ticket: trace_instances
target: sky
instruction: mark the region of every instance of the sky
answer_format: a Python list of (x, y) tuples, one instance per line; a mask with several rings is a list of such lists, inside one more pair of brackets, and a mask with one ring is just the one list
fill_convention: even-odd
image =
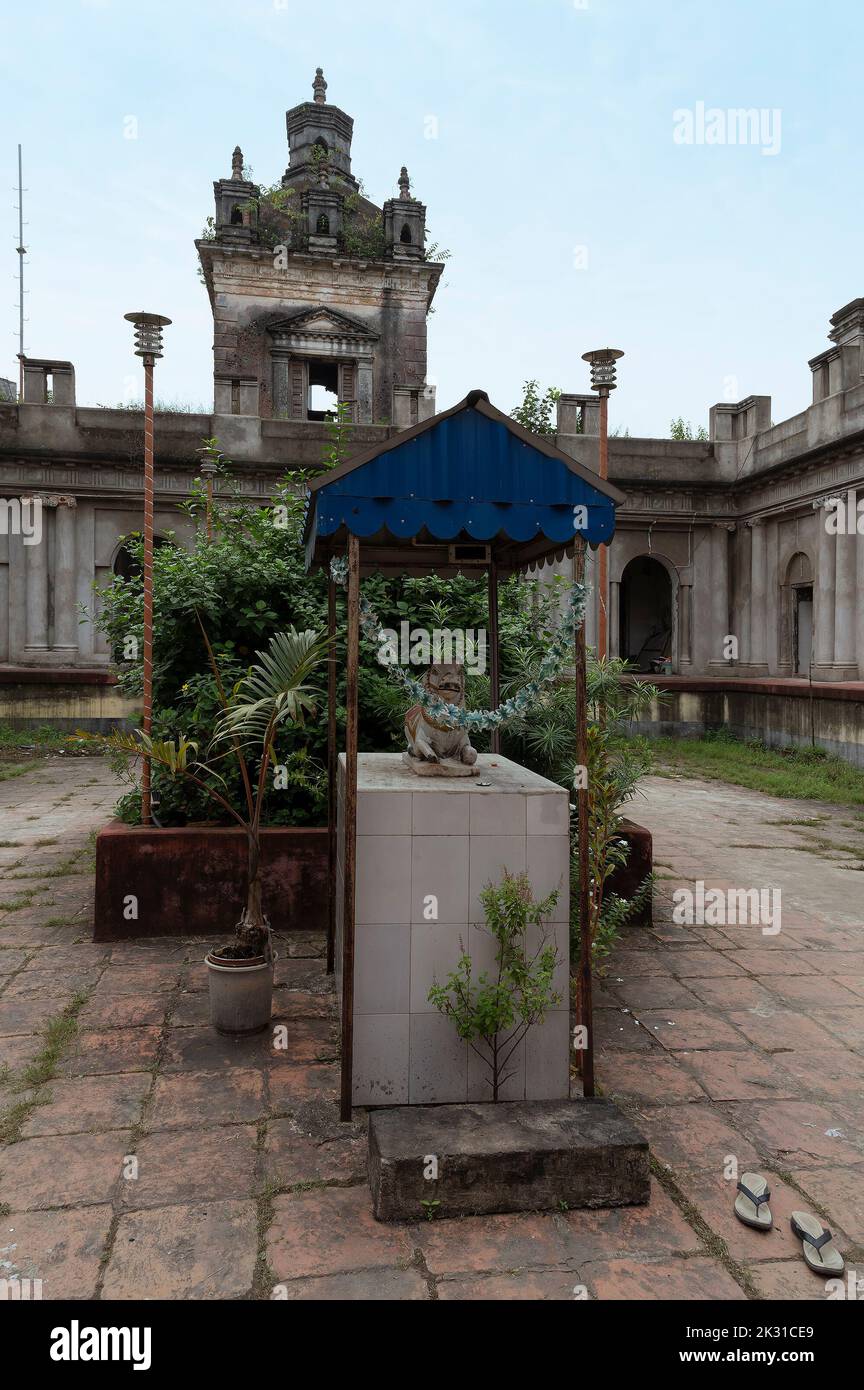
[[(516, 404), (529, 377), (571, 392), (589, 389), (582, 352), (607, 344), (624, 350), (609, 422), (636, 435), (666, 436), (675, 416), (707, 427), (710, 404), (770, 394), (775, 422), (803, 410), (812, 398), (808, 360), (826, 348), (830, 314), (864, 292), (860, 93), (864, 6), (856, 0), (623, 0), (440, 0), (417, 7), (392, 0), (147, 0), (43, 0), (25, 7), (2, 0), (0, 63), (0, 375), (17, 379), (17, 143), (24, 156), (26, 353), (75, 363), (79, 403), (112, 405), (141, 395), (126, 311), (145, 308), (171, 317), (157, 379), (158, 398), (212, 409), (211, 315), (193, 243), (213, 209), (212, 180), (230, 175), (231, 150), (239, 142), (258, 182), (275, 183), (288, 163), (285, 110), (310, 98), (314, 69), (323, 66), (330, 100), (354, 117), (353, 170), (375, 202), (394, 195), (400, 166), (406, 163), (434, 240), (451, 251), (429, 322), (429, 371), (442, 409), (479, 386), (504, 411)], [(756, 111), (756, 126), (739, 129), (734, 112)]]

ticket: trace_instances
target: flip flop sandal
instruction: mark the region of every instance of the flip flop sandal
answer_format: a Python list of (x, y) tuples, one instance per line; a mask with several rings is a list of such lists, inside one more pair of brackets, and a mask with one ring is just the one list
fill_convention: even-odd
[(814, 1215), (804, 1212), (796, 1211), (791, 1214), (791, 1224), (794, 1234), (803, 1241), (802, 1250), (804, 1260), (813, 1271), (824, 1276), (832, 1276), (843, 1272), (845, 1265), (843, 1257), (832, 1243), (833, 1235)]
[(768, 1205), (770, 1191), (766, 1179), (757, 1173), (744, 1173), (737, 1185), (738, 1194), (734, 1207), (735, 1214), (743, 1223), (755, 1229), (768, 1230), (773, 1228), (773, 1218)]

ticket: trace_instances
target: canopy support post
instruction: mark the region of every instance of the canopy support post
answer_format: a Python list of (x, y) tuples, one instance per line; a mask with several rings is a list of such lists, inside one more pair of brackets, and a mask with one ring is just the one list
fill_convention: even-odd
[(354, 535), (348, 535), (348, 587), (346, 675), (346, 775), (344, 799), (344, 893), (342, 947), (342, 1021), (341, 1118), (343, 1122), (351, 1121), (353, 1092), (353, 1040), (356, 844), (358, 715), (359, 611), (359, 539)]
[(337, 771), (338, 767), (336, 711), (337, 679), (335, 642), (336, 636), (336, 588), (334, 578), (328, 577), (328, 754), (327, 758), (328, 778), (328, 913), (326, 969), (328, 974), (334, 974), (335, 959), (336, 879), (337, 790)]
[[(490, 660), (490, 709), (497, 709), (500, 703), (500, 666), (498, 604), (498, 566), (494, 557), (490, 562), (488, 570), (488, 604)], [(490, 741), (490, 751), (496, 754), (500, 752), (500, 732), (497, 728), (492, 730)]]
[[(587, 667), (585, 623), (584, 617), (575, 634), (576, 756), (578, 779), (577, 793), (578, 831), (580, 957), (577, 994), (577, 1022), (584, 1031), (584, 1047), (581, 1053), (581, 1069), (584, 1097), (595, 1096), (594, 1069), (591, 912), (589, 833), (590, 794), (588, 784)], [(575, 543), (574, 576), (577, 582), (584, 583), (585, 571), (585, 541), (580, 536)]]

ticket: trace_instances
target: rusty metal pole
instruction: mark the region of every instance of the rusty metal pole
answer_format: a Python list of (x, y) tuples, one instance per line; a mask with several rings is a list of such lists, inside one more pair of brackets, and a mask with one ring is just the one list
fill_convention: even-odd
[[(154, 357), (147, 355), (143, 357), (145, 377), (144, 420), (144, 500), (143, 619), (143, 707), (142, 730), (149, 737), (152, 731), (153, 639), (153, 559), (154, 537), (154, 450), (153, 387)], [(141, 823), (148, 826), (151, 822), (151, 759), (145, 756), (143, 762), (141, 788)]]
[[(488, 597), (490, 668), (490, 707), (496, 710), (500, 702), (500, 662), (499, 639), (498, 588), (498, 579), (497, 562), (492, 558), (488, 572)], [(494, 729), (491, 734), (490, 743), (490, 751), (496, 754), (500, 752), (500, 730)]]
[(328, 579), (328, 635), (330, 643), (328, 657), (328, 888), (327, 974), (333, 974), (335, 965), (335, 931), (337, 871), (336, 862), (337, 811), (337, 774), (338, 768), (336, 707), (337, 699), (337, 676), (335, 643), (336, 629), (336, 587), (333, 578)]
[[(144, 535), (143, 580), (143, 695), (142, 730), (149, 737), (152, 731), (153, 679), (153, 562), (154, 540), (154, 429), (153, 374), (156, 359), (162, 356), (162, 330), (172, 322), (168, 317), (142, 311), (129, 313), (123, 317), (135, 327), (135, 352), (143, 361), (145, 377), (144, 420)], [(141, 786), (141, 824), (151, 824), (151, 760), (145, 756), (143, 760)]]
[[(577, 991), (577, 1023), (585, 1029), (585, 1046), (581, 1053), (581, 1069), (584, 1096), (595, 1095), (594, 1074), (591, 910), (589, 831), (590, 797), (587, 774), (588, 752), (587, 725), (587, 674), (585, 624), (583, 619), (575, 635), (576, 756), (576, 761), (580, 774), (577, 790), (579, 895), (578, 913), (580, 934), (580, 955)], [(577, 538), (573, 575), (578, 583), (584, 583), (585, 569), (585, 540)]]
[(213, 480), (212, 475), (208, 475), (206, 484), (207, 492), (206, 517), (207, 538), (208, 544), (213, 542), (213, 522), (212, 518), (213, 502)]
[(359, 625), (359, 541), (356, 536), (348, 535), (348, 592), (346, 672), (346, 769), (344, 815), (344, 893), (342, 947), (342, 1057), (340, 1114), (342, 1121), (351, 1121), (353, 1099), (353, 1027), (357, 786)]
[[(608, 613), (608, 547), (602, 544), (598, 549), (598, 624), (597, 657), (602, 660), (606, 660), (609, 652)], [(608, 479), (608, 407), (609, 391), (605, 388), (600, 390), (599, 401), (600, 412), (599, 459), (599, 477), (604, 481)]]

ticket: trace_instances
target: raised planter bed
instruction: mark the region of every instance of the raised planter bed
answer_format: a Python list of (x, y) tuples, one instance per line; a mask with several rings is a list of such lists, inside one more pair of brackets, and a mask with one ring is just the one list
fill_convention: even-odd
[[(115, 821), (97, 836), (94, 940), (116, 940), (155, 935), (213, 935), (231, 932), (242, 910), (246, 847), (243, 832), (229, 827), (190, 827), (167, 829), (129, 826)], [(275, 931), (296, 928), (326, 930), (328, 910), (327, 828), (267, 828), (261, 833), (265, 900)], [(649, 830), (625, 820), (622, 833), (632, 847), (627, 865), (610, 876), (606, 889), (630, 898), (652, 868), (652, 842)], [(137, 898), (137, 917), (127, 917), (129, 897)], [(651, 925), (650, 903), (638, 920), (639, 925)]]
[[(232, 932), (243, 907), (247, 841), (240, 828), (198, 827), (167, 829), (129, 826), (116, 821), (97, 835), (94, 940), (120, 940), (144, 936), (197, 935), (208, 937)], [(326, 930), (328, 909), (327, 832), (325, 828), (266, 828), (262, 833), (262, 870), (264, 899), (274, 930)]]

